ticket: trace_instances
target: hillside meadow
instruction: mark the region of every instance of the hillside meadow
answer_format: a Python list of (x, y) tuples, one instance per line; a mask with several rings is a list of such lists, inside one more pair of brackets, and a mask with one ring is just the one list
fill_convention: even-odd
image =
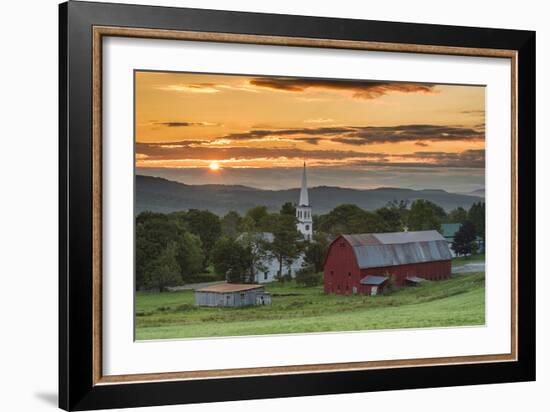
[(298, 286), (294, 281), (282, 283), (277, 282), (266, 285), (266, 290), (273, 295), (273, 305), (236, 308), (216, 308), (196, 307), (192, 290), (160, 293), (136, 292), (136, 340), (141, 340), (279, 334), (412, 328), (483, 325), (485, 321), (485, 273), (457, 274), (447, 281), (424, 282), (419, 286), (400, 289), (389, 295), (370, 296), (356, 295), (344, 296), (324, 294), (322, 286), (310, 287)]

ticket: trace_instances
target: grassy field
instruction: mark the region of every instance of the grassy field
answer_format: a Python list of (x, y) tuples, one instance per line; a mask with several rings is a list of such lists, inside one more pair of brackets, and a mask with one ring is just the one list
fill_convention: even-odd
[(324, 295), (322, 286), (309, 288), (298, 286), (293, 282), (267, 284), (266, 289), (273, 294), (273, 305), (238, 308), (215, 308), (195, 307), (193, 291), (185, 291), (156, 294), (136, 293), (136, 340), (203, 337), (341, 331), (479, 325), (485, 324), (485, 312), (484, 273), (454, 275), (449, 281), (425, 282), (420, 286), (405, 288), (386, 296), (348, 296)]

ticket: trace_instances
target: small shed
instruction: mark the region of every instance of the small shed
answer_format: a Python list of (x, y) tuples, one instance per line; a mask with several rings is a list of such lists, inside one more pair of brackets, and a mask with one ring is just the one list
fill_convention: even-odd
[(239, 284), (223, 283), (208, 286), (200, 289), (195, 290), (195, 306), (208, 306), (215, 307), (219, 306), (226, 307), (237, 307), (253, 305), (267, 305), (271, 304), (271, 294), (265, 291), (264, 286), (252, 284)]
[(366, 293), (367, 293), (373, 296), (377, 295), (380, 290), (384, 287), (386, 283), (389, 278), (387, 276), (375, 275), (368, 275), (360, 280), (360, 284), (366, 286)]

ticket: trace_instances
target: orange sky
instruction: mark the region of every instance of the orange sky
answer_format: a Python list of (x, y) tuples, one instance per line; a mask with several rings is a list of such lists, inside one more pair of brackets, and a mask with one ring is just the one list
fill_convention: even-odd
[(208, 168), (215, 163), (221, 167), (216, 173), (232, 168), (272, 168), (297, 167), (306, 159), (310, 167), (329, 168), (368, 168), (389, 166), (439, 168), (484, 168), (485, 88), (481, 86), (436, 85), (377, 81), (346, 81), (304, 78), (152, 72), (137, 71), (135, 75), (136, 95), (136, 166), (141, 169), (152, 168)]

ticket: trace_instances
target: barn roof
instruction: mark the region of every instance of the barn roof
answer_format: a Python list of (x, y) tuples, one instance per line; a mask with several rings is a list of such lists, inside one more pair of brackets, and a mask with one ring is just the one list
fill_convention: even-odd
[(379, 285), (385, 282), (385, 281), (389, 278), (385, 276), (369, 275), (364, 278), (360, 280), (360, 283), (364, 285)]
[(436, 230), (430, 231), (404, 232), (369, 234), (347, 235), (342, 235), (348, 242), (352, 246), (358, 265), (361, 269), (383, 267), (447, 260), (451, 260), (451, 255), (446, 241)]
[(399, 244), (415, 242), (420, 242), (444, 240), (441, 234), (435, 230), (428, 230), (426, 231), (392, 232), (388, 233), (372, 233), (364, 234), (342, 235), (352, 246), (356, 246), (378, 244)]
[(203, 292), (224, 293), (228, 293), (246, 291), (265, 287), (261, 285), (249, 284), (239, 284), (225, 283), (216, 284), (212, 285), (196, 290), (196, 292)]

